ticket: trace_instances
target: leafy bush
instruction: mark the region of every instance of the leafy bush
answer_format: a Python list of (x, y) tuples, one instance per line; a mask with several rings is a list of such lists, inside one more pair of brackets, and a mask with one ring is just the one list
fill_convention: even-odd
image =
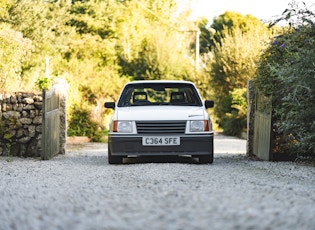
[(41, 77), (37, 79), (35, 83), (35, 86), (40, 90), (44, 89), (49, 90), (49, 89), (52, 85), (53, 83), (53, 79), (45, 77)]
[(1, 58), (0, 67), (0, 91), (8, 90), (12, 88), (14, 89), (18, 88), (22, 79), (20, 75), (23, 70), (23, 65), (25, 61), (29, 56), (32, 49), (32, 41), (24, 37), (22, 33), (16, 31), (11, 29), (4, 24), (0, 24), (0, 60)]
[(83, 108), (79, 108), (76, 104), (72, 109), (70, 122), (69, 123), (68, 132), (68, 136), (85, 136), (89, 137), (93, 141), (99, 142), (103, 142), (104, 141), (104, 137), (102, 129), (99, 127), (98, 123), (92, 120), (91, 117), (89, 110)]
[(277, 136), (281, 136), (284, 141), (282, 148), (289, 154), (297, 157), (302, 156), (315, 156), (315, 72), (314, 64), (315, 42), (315, 27), (314, 23), (315, 15), (304, 5), (305, 9), (298, 9), (297, 5), (292, 4), (292, 8), (285, 11), (281, 19), (288, 21), (290, 26), (282, 35), (275, 38), (261, 57), (255, 79), (257, 87), (266, 95), (272, 95), (272, 100)]
[(224, 133), (228, 135), (239, 136), (246, 129), (247, 123), (247, 92), (246, 88), (241, 88), (243, 89), (234, 89), (234, 90), (230, 92), (229, 96), (231, 99), (231, 110), (230, 112), (225, 114), (222, 119), (221, 124), (224, 130)]
[[(215, 36), (214, 47), (212, 47), (213, 53), (213, 58), (211, 61), (211, 68), (210, 72), (211, 76), (210, 83), (214, 90), (216, 105), (214, 109), (219, 124), (224, 130), (225, 134), (235, 135), (239, 135), (242, 130), (246, 127), (246, 115), (244, 121), (244, 113), (240, 109), (243, 105), (237, 103), (241, 102), (235, 99), (235, 89), (240, 90), (246, 88), (248, 80), (252, 79), (257, 68), (256, 64), (261, 54), (261, 50), (265, 48), (264, 41), (267, 41), (272, 31), (268, 29), (265, 25), (255, 18), (243, 16), (236, 13), (227, 12), (217, 18), (212, 26), (217, 29)], [(238, 104), (240, 107), (236, 108)]]

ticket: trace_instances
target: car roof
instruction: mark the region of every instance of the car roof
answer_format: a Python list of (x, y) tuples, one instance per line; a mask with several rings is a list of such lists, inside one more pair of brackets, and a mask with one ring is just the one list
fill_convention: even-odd
[(137, 80), (139, 81), (134, 81), (127, 83), (126, 84), (126, 85), (133, 84), (140, 84), (145, 83), (145, 84), (149, 83), (147, 84), (154, 83), (178, 83), (193, 84), (194, 86), (194, 83), (190, 81), (180, 80)]

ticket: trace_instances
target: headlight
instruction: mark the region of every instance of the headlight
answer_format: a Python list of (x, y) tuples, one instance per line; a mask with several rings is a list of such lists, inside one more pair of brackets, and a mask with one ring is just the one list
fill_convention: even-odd
[(112, 126), (112, 130), (113, 132), (126, 133), (132, 133), (132, 122), (130, 121), (113, 121)]
[(195, 121), (190, 121), (190, 132), (197, 132), (210, 131), (211, 129), (211, 124), (209, 120), (193, 120)]

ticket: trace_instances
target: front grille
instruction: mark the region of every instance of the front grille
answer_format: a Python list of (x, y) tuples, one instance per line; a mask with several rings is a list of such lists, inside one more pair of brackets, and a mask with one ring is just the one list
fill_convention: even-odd
[(137, 121), (136, 123), (138, 134), (174, 134), (185, 133), (186, 123), (186, 121)]

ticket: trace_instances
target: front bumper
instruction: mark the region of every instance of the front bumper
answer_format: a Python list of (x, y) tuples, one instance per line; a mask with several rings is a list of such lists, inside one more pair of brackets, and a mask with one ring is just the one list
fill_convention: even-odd
[(206, 133), (208, 134), (180, 135), (180, 145), (174, 146), (142, 146), (142, 139), (143, 135), (125, 135), (109, 134), (108, 139), (108, 146), (112, 156), (125, 156), (123, 157), (132, 156), (149, 156), (172, 155), (189, 155), (193, 156), (208, 155), (213, 155), (213, 133)]

